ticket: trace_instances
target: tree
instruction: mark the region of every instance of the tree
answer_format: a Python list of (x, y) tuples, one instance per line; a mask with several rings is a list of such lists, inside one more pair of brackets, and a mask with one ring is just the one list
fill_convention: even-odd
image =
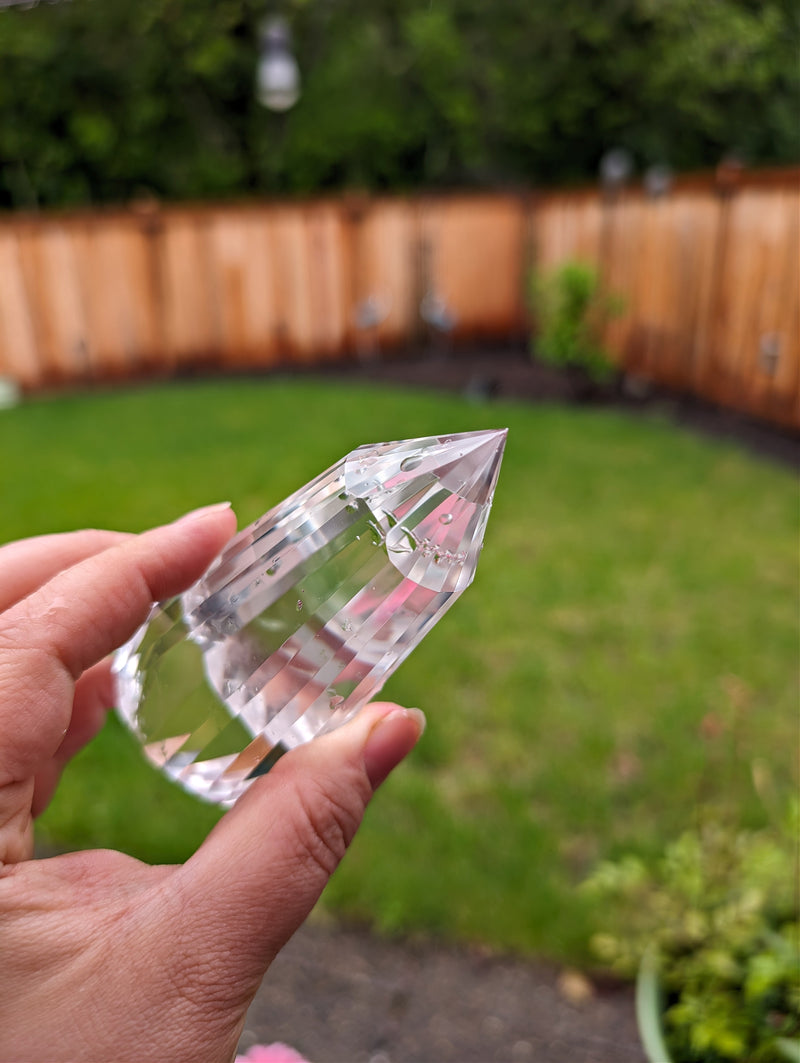
[(26, 10), (0, 10), (0, 207), (116, 202), (147, 193), (171, 199), (298, 193), (344, 188), (403, 189), (431, 186), (563, 183), (593, 180), (601, 154), (611, 146), (626, 146), (642, 166), (662, 160), (679, 169), (715, 166), (722, 155), (737, 150), (752, 165), (800, 159), (796, 118), (800, 84), (797, 67), (798, 14), (785, 0), (449, 0), (286, 0), (304, 83), (301, 101), (286, 115), (270, 115), (254, 100), (253, 85), (261, 5), (249, 0), (73, 0)]

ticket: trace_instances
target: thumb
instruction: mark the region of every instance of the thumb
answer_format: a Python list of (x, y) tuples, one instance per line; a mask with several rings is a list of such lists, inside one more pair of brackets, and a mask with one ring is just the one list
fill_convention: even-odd
[(297, 749), (283, 757), (267, 776), (257, 780), (218, 824), (194, 856), (183, 866), (182, 898), (199, 941), (213, 931), (218, 963), (230, 958), (229, 975), (260, 980), (266, 967), (310, 912), (352, 840), (375, 789), (415, 745), (424, 728), (424, 714), (389, 703), (367, 705), (350, 723)]

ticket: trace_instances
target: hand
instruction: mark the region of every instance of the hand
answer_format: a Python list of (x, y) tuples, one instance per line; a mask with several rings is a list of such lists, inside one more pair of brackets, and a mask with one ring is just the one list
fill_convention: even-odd
[(0, 1060), (222, 1061), (232, 1059), (247, 1008), (271, 960), (308, 914), (353, 837), (375, 788), (415, 744), (421, 732), (421, 715), (387, 703), (370, 705), (346, 726), (285, 756), (268, 775), (257, 780), (184, 866), (149, 866), (115, 851), (82, 852), (40, 860), (31, 859), (33, 816), (47, 804), (65, 761), (99, 729), (114, 692), (106, 655), (128, 638), (144, 620), (152, 602), (177, 594), (198, 578), (234, 531), (235, 519), (227, 508), (211, 507), (137, 537), (94, 530), (36, 539), (0, 548), (0, 664)]

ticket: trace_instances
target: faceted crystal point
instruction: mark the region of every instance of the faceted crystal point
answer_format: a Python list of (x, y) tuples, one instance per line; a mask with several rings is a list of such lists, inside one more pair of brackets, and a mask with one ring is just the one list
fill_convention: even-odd
[(256, 776), (265, 772), (283, 752), (343, 723), (378, 693), (383, 683), (473, 580), (506, 440), (506, 430), (475, 432), (359, 447), (233, 538), (200, 581), (182, 596), (155, 606), (148, 621), (115, 658), (120, 715), (140, 739), (149, 758), (188, 790), (220, 804), (231, 804)]

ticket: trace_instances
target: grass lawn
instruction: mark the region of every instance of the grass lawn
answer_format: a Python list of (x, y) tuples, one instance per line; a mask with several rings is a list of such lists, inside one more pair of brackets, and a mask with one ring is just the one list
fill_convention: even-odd
[[(430, 726), (415, 756), (386, 784), (323, 902), (329, 909), (389, 931), (431, 933), (580, 962), (597, 918), (575, 886), (599, 858), (629, 850), (653, 854), (692, 821), (699, 804), (727, 806), (742, 824), (759, 824), (797, 789), (798, 491), (793, 474), (658, 420), (635, 419), (614, 411), (501, 403), (474, 405), (459, 397), (280, 378), (187, 383), (36, 401), (0, 414), (0, 540), (90, 525), (137, 530), (173, 518), (190, 507), (229, 498), (246, 524), (358, 443), (507, 425), (510, 437), (476, 583), (388, 684), (385, 695), (426, 709)], [(157, 777), (113, 718), (99, 739), (78, 757), (41, 824), (40, 837), (58, 846), (115, 846), (155, 862), (183, 859), (198, 844), (218, 814)]]

